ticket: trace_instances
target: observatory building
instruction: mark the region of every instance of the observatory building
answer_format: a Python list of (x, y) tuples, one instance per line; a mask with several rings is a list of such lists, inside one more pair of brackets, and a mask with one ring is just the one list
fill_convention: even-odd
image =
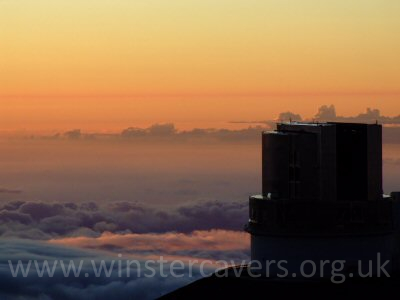
[(390, 195), (384, 195), (382, 185), (382, 126), (377, 124), (332, 123), (303, 123), (292, 122), (278, 124), (276, 131), (262, 133), (262, 195), (252, 196), (249, 201), (250, 215), (246, 229), (251, 235), (251, 250), (252, 260), (260, 261), (268, 276), (278, 276), (282, 270), (268, 261), (283, 261), (290, 275), (298, 272), (305, 261), (313, 261), (319, 270), (323, 261), (345, 260), (345, 272), (352, 274), (361, 267), (365, 274), (372, 262), (374, 275), (380, 270), (376, 267), (379, 262), (391, 261), (384, 269), (393, 273), (397, 268), (399, 257), (399, 199), (400, 193), (395, 192)]

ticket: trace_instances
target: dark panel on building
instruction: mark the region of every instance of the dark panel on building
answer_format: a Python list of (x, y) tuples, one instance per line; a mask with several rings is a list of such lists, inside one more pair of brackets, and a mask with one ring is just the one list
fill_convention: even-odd
[(378, 125), (369, 125), (367, 134), (368, 140), (368, 151), (367, 155), (368, 167), (368, 200), (373, 201), (381, 198), (383, 193), (383, 188), (382, 159), (382, 127)]
[(337, 137), (336, 135), (337, 155), (337, 195), (338, 201), (366, 201), (368, 197), (367, 178), (367, 127), (362, 124), (342, 124), (338, 123), (336, 126)]
[(263, 195), (281, 199), (292, 200), (316, 200), (320, 198), (319, 181), (318, 136), (313, 133), (282, 132), (278, 133), (265, 133), (263, 136)]
[(321, 133), (319, 138), (319, 142), (320, 172), (320, 187), (321, 193), (320, 201), (331, 202), (337, 200), (337, 180), (336, 176), (337, 170), (337, 164), (336, 141), (336, 126), (321, 126)]
[[(313, 181), (315, 186), (308, 190), (309, 200), (318, 198), (319, 201), (336, 201), (336, 126), (329, 124), (319, 124), (313, 123), (309, 124), (299, 123), (282, 123), (277, 126), (277, 131), (289, 134), (295, 134), (306, 137), (313, 136), (312, 141), (304, 141), (296, 145), (297, 151), (301, 151), (306, 158), (308, 155), (312, 156), (314, 160), (302, 165), (302, 169), (307, 167), (308, 178), (302, 178), (309, 182)], [(305, 197), (305, 192), (302, 197)]]
[(375, 201), (381, 199), (383, 191), (382, 186), (382, 129), (381, 125), (373, 124), (355, 124), (335, 123), (337, 130), (337, 150), (338, 154), (337, 161), (338, 169), (337, 173), (338, 187), (338, 201)]
[(271, 198), (289, 199), (289, 181), (290, 171), (289, 167), (290, 153), (290, 136), (282, 133), (264, 133), (262, 141), (263, 152), (262, 153), (262, 173), (263, 194), (266, 198), (269, 194)]
[(311, 201), (318, 200), (320, 196), (320, 191), (317, 187), (319, 186), (319, 178), (318, 174), (319, 168), (317, 140), (317, 135), (312, 133), (305, 133), (301, 134), (294, 134), (290, 135), (292, 140), (290, 158), (290, 200), (307, 201)]

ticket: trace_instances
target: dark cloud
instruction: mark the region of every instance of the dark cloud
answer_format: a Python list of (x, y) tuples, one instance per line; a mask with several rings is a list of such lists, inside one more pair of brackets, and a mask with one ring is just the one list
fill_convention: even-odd
[(287, 120), (298, 121), (302, 121), (302, 119), (301, 115), (290, 112), (283, 112), (279, 114), (278, 120)]
[(55, 216), (61, 214), (63, 211), (63, 206), (60, 204), (49, 204), (41, 203), (29, 202), (21, 205), (18, 210), (19, 212), (30, 215), (34, 220), (38, 221), (48, 217)]
[(121, 232), (144, 233), (159, 233), (173, 231), (187, 233), (197, 230), (223, 229), (230, 230), (242, 230), (247, 218), (247, 202), (234, 202), (207, 201), (203, 202), (176, 205), (165, 208), (142, 205), (135, 202), (112, 202), (98, 205), (92, 202), (73, 205), (71, 203), (13, 202), (3, 204), (0, 210), (0, 236), (29, 238), (36, 239), (45, 239), (66, 236), (76, 236), (82, 234), (90, 236), (99, 235), (106, 231), (117, 233)]
[(132, 127), (125, 129), (121, 132), (121, 136), (125, 138), (145, 137), (146, 136), (160, 137), (171, 136), (178, 134), (178, 132), (175, 127), (175, 125), (171, 123), (166, 123), (168, 124), (155, 124), (151, 126), (148, 128), (144, 128)]
[(9, 202), (2, 205), (4, 206), (0, 206), (0, 211), (4, 210), (8, 210), (11, 211), (19, 209), (24, 203), (27, 203), (24, 201), (11, 201)]
[(204, 129), (196, 128), (192, 130), (182, 131), (178, 131), (173, 124), (157, 124), (145, 129), (137, 128), (130, 128), (123, 130), (120, 136), (125, 139), (129, 139), (140, 138), (155, 141), (159, 141), (167, 137), (169, 142), (180, 141), (180, 142), (189, 141), (193, 142), (198, 141), (208, 142), (212, 141), (225, 142), (236, 142), (253, 141), (259, 138), (260, 132), (268, 128), (260, 126), (246, 128), (246, 129), (237, 130), (221, 129), (216, 129), (212, 128), (208, 129)]
[(1, 211), (0, 212), (0, 222), (4, 224), (4, 223), (13, 222), (17, 222), (21, 224), (27, 225), (32, 223), (34, 221), (33, 220), (29, 214), (22, 213), (13, 211), (3, 210)]
[(80, 139), (82, 137), (82, 133), (80, 129), (74, 129), (76, 130), (72, 130), (64, 133), (63, 135), (68, 139)]
[(318, 120), (334, 120), (337, 118), (336, 111), (334, 105), (326, 106), (328, 105), (323, 105), (318, 109), (318, 113), (316, 114), (314, 118)]
[[(50, 136), (40, 136), (34, 137), (35, 139), (54, 140), (97, 140), (106, 141), (110, 140), (115, 141), (124, 141), (135, 140), (151, 142), (157, 142), (168, 141), (169, 143), (176, 142), (193, 142), (197, 141), (204, 142), (246, 142), (253, 141), (259, 138), (259, 135), (262, 130), (270, 129), (270, 126), (251, 126), (247, 128), (238, 130), (207, 128), (206, 129), (196, 128), (192, 130), (178, 131), (173, 123), (167, 123), (165, 124), (155, 124), (147, 128), (131, 127), (124, 129), (118, 134), (85, 133), (78, 129)], [(27, 138), (32, 139), (32, 135)], [(297, 119), (295, 116), (293, 119)]]

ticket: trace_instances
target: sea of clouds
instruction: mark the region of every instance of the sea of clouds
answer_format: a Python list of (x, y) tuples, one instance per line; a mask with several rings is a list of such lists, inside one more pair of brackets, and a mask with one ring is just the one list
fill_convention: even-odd
[[(97, 204), (93, 202), (75, 203), (55, 203), (11, 201), (0, 205), (0, 293), (1, 299), (133, 299), (154, 299), (202, 277), (198, 269), (187, 269), (193, 260), (198, 264), (204, 261), (210, 261), (210, 273), (218, 267), (217, 260), (223, 260), (231, 264), (238, 264), (249, 260), (249, 236), (242, 230), (247, 216), (247, 203), (211, 201), (172, 206), (166, 209), (143, 205), (133, 202), (120, 202)], [(113, 269), (110, 275), (95, 276), (91, 262), (96, 261), (99, 265), (102, 260), (109, 267), (115, 259), (125, 261), (124, 259), (137, 260), (143, 267), (148, 260), (153, 261), (154, 275), (147, 278), (144, 274), (126, 277), (124, 268), (120, 277), (117, 269)], [(56, 265), (53, 276), (38, 276), (34, 267), (34, 260), (42, 268), (45, 260), (53, 267), (54, 261), (67, 263), (72, 260), (77, 264), (83, 260), (82, 275), (78, 277), (72, 276), (65, 277), (60, 264)], [(168, 276), (161, 276), (161, 264), (156, 262), (161, 256), (169, 262), (178, 260), (184, 265), (178, 276), (173, 276), (168, 272), (169, 264), (163, 266)], [(30, 264), (31, 269), (27, 277), (21, 275), (14, 277), (12, 272), (20, 260), (25, 269)], [(131, 273), (136, 274), (134, 268)], [(11, 270), (10, 263), (14, 266)]]

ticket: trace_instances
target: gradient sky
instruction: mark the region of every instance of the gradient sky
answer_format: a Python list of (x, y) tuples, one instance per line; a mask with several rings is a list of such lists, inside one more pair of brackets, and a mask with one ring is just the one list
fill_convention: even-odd
[(264, 119), (274, 117), (281, 111), (293, 110), (308, 116), (314, 114), (320, 104), (335, 104), (339, 112), (344, 115), (357, 113), (369, 106), (380, 108), (385, 115), (399, 114), (400, 80), (400, 2), (396, 0), (185, 0), (98, 0), (94, 1), (62, 0), (1, 0), (0, 5), (0, 125), (2, 130), (23, 129), (39, 130), (77, 127), (106, 130), (128, 125), (170, 121), (207, 123), (243, 119)]

